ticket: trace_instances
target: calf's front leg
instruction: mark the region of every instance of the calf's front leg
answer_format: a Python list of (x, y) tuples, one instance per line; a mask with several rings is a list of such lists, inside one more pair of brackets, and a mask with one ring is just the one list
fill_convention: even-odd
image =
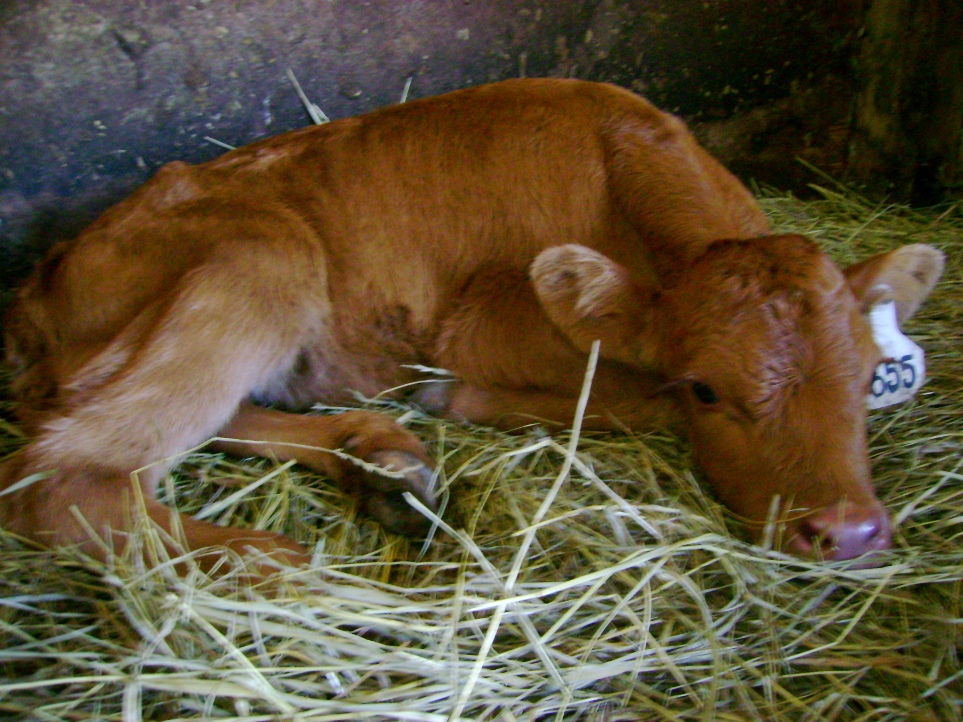
[[(364, 512), (373, 517), (389, 530), (411, 536), (423, 536), (429, 528), (428, 520), (408, 504), (403, 497), (404, 492), (411, 492), (432, 511), (438, 508), (432, 465), (420, 441), (410, 432), (385, 415), (359, 410), (326, 416), (315, 416), (287, 413), (244, 403), (230, 423), (222, 431), (215, 447), (233, 455), (273, 456), (280, 460), (295, 460), (335, 481), (346, 492), (357, 497)], [(360, 460), (392, 472), (390, 476), (367, 470), (343, 456), (333, 454), (331, 450), (341, 450)]]
[[(572, 425), (578, 400), (578, 389), (550, 391), (527, 388), (475, 384), (461, 381), (449, 384), (443, 389), (414, 395), (413, 400), (435, 414), (460, 421), (465, 421), (510, 430), (533, 424), (543, 424), (551, 428), (568, 428)], [(603, 367), (597, 370), (582, 425), (582, 429), (602, 431), (644, 431), (678, 425), (678, 410), (670, 398), (653, 392), (653, 385), (642, 380), (621, 379), (622, 374)]]

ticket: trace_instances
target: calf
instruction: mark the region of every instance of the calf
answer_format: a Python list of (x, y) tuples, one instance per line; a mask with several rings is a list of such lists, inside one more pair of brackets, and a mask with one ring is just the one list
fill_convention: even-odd
[[(698, 146), (681, 121), (617, 87), (570, 80), (519, 80), (464, 90), (270, 138), (195, 167), (173, 162), (69, 244), (56, 247), (23, 287), (6, 320), (6, 349), (24, 422), (33, 440), (1, 469), (0, 524), (47, 544), (90, 543), (88, 529), (122, 535), (131, 513), (131, 471), (156, 463), (139, 474), (149, 516), (169, 529), (171, 512), (153, 498), (163, 462), (214, 435), (241, 440), (220, 445), (229, 452), (295, 458), (357, 494), (364, 509), (393, 531), (420, 533), (425, 520), (402, 499), (406, 490), (434, 509), (431, 461), (416, 436), (381, 415), (359, 410), (332, 416), (293, 415), (317, 402), (339, 404), (418, 381), (417, 364), (450, 369), (457, 380), (418, 397), (431, 411), (449, 418), (510, 428), (533, 421), (570, 424), (591, 343), (601, 340), (601, 354), (585, 425), (597, 429), (684, 428), (711, 487), (752, 529), (761, 530), (777, 494), (785, 548), (801, 554), (844, 560), (890, 546), (889, 517), (873, 493), (867, 454), (865, 396), (880, 355), (865, 317), (872, 306), (893, 299), (903, 320), (912, 314), (941, 274), (942, 256), (928, 246), (907, 246), (841, 272), (814, 243), (800, 236), (775, 236), (749, 191)], [(248, 545), (303, 561), (304, 548), (282, 536), (180, 518), (189, 546)], [(398, 473), (388, 478), (329, 452), (336, 449)]]

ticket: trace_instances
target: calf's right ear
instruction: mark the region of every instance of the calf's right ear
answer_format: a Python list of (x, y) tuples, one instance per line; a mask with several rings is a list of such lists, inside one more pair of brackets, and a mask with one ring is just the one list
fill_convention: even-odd
[(626, 269), (600, 253), (584, 246), (570, 244), (550, 248), (540, 253), (532, 263), (529, 272), (539, 302), (549, 318), (579, 350), (588, 353), (594, 340), (601, 340), (600, 356), (636, 366), (652, 366), (656, 342), (653, 319), (657, 288), (646, 286), (632, 279)]
[(930, 293), (942, 274), (944, 263), (944, 253), (926, 244), (911, 244), (870, 258), (845, 269), (844, 273), (852, 291), (862, 305), (864, 312), (868, 312), (873, 306), (889, 301), (895, 301), (897, 312), (897, 320), (900, 325), (912, 316)]

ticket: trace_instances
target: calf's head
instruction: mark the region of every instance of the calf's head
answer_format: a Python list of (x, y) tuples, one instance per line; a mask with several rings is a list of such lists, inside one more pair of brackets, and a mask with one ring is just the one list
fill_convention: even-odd
[(678, 402), (696, 459), (717, 496), (746, 521), (758, 538), (769, 519), (777, 522), (777, 543), (800, 555), (842, 560), (890, 547), (889, 516), (874, 494), (867, 451), (866, 399), (875, 366), (882, 360), (865, 315), (876, 304), (894, 300), (900, 322), (912, 315), (940, 277), (943, 254), (925, 245), (907, 246), (840, 271), (814, 243), (797, 235), (745, 240), (715, 242), (678, 274), (670, 288), (633, 279), (625, 268), (591, 249), (573, 245), (551, 248), (541, 253), (530, 268), (534, 287), (546, 314), (578, 348), (587, 351), (595, 339), (601, 340), (601, 355), (629, 365), (653, 377), (657, 394), (671, 394)]

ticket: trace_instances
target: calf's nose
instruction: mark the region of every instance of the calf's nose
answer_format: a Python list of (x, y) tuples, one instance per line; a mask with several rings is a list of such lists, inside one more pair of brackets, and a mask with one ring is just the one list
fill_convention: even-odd
[[(865, 507), (844, 502), (838, 505), (826, 508), (800, 520), (797, 534), (791, 541), (795, 551), (803, 556), (821, 556), (824, 560), (839, 561), (857, 558), (869, 553), (888, 549), (891, 545), (891, 531), (889, 515), (883, 507), (876, 505)], [(876, 566), (881, 562), (870, 557), (862, 566)]]

